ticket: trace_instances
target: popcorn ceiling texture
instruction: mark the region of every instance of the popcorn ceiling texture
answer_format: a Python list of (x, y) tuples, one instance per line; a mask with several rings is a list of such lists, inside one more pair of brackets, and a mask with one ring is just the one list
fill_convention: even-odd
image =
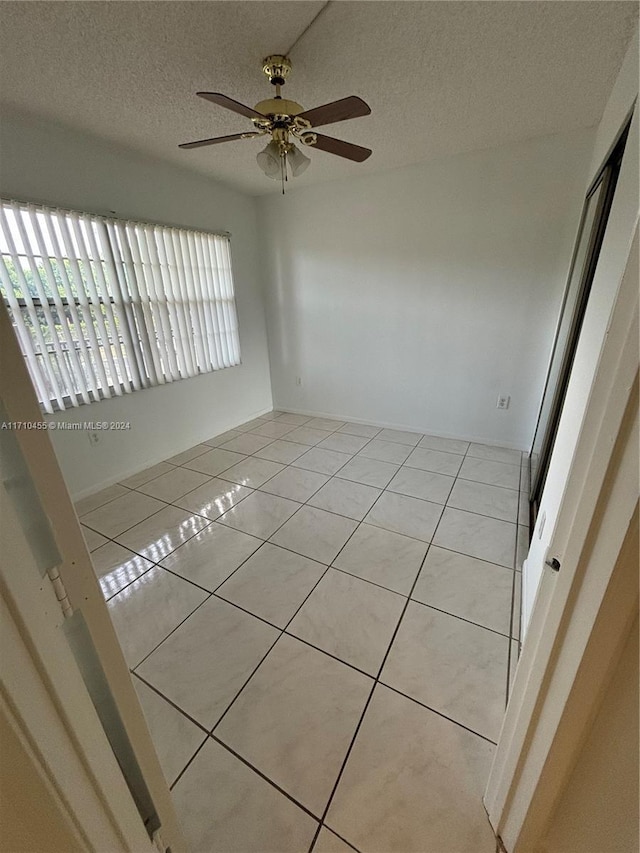
[[(365, 98), (372, 108), (372, 116), (330, 126), (326, 133), (374, 148), (374, 155), (365, 164), (354, 164), (319, 152), (310, 152), (314, 162), (295, 187), (381, 171), (449, 155), (590, 126), (598, 122), (637, 19), (637, 4), (628, 2), (332, 2), (292, 51), (294, 69), (284, 93), (309, 108), (353, 93)], [(1, 3), (0, 17), (0, 98), (5, 105), (28, 111), (199, 172), (252, 194), (278, 191), (278, 184), (265, 178), (254, 162), (263, 140), (245, 141), (190, 151), (178, 150), (177, 143), (250, 129), (249, 121), (194, 97), (197, 90), (221, 91), (251, 106), (271, 93), (259, 64), (264, 55), (288, 49), (322, 7), (320, 2), (96, 2), (55, 2)]]

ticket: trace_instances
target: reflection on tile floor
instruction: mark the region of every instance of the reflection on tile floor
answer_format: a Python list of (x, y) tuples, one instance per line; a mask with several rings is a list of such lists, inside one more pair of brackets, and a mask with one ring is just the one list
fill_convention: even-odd
[(481, 800), (519, 652), (521, 571), (528, 545), (526, 470), (518, 451), (405, 431), (273, 411), (186, 450), (77, 503), (83, 531), (192, 853), (349, 853), (494, 853), (495, 843)]

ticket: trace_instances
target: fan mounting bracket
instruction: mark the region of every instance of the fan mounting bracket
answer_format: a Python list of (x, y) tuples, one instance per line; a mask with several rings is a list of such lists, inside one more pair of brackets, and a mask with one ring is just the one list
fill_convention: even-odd
[(291, 62), (289, 58), (283, 55), (274, 54), (267, 57), (263, 60), (263, 65), (262, 69), (264, 74), (268, 77), (271, 84), (279, 87), (285, 84), (286, 80), (290, 73), (292, 68)]

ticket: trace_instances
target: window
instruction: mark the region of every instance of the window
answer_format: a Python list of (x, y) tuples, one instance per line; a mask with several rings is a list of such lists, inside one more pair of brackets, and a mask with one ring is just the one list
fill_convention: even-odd
[(47, 413), (240, 364), (240, 352), (228, 236), (127, 221), (0, 200), (0, 291), (7, 305), (41, 405)]

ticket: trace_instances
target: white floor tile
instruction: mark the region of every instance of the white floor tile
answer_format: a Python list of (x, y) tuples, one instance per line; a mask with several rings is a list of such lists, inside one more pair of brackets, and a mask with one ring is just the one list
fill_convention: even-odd
[(338, 432), (369, 438), (373, 438), (375, 436), (381, 431), (381, 427), (357, 423), (347, 423), (339, 429)]
[(134, 553), (115, 542), (107, 542), (94, 550), (91, 557), (95, 572), (99, 580), (105, 600), (109, 599), (118, 592), (153, 566), (152, 562)]
[(182, 545), (160, 562), (164, 567), (211, 592), (230, 576), (261, 544), (261, 540), (247, 534), (219, 524), (213, 523)]
[(265, 425), (266, 424), (270, 423), (270, 419), (264, 416), (260, 416), (239, 425), (233, 429), (238, 430), (236, 431), (246, 432)]
[(276, 440), (255, 453), (257, 457), (279, 463), (289, 464), (306, 452), (306, 447), (297, 443), (285, 440)]
[(221, 479), (226, 479), (241, 485), (255, 489), (262, 485), (282, 470), (284, 466), (282, 464), (255, 457), (249, 457), (231, 468), (225, 471), (220, 475)]
[(119, 484), (115, 484), (79, 501), (75, 505), (76, 512), (80, 517), (127, 493), (129, 489)]
[(466, 456), (459, 473), (461, 478), (517, 490), (519, 486), (520, 474), (520, 466), (495, 461), (473, 458)]
[(518, 527), (516, 551), (516, 560), (515, 567), (518, 571), (522, 571), (523, 562), (527, 557), (529, 549), (529, 530), (528, 525), (526, 526), (519, 524)]
[(95, 531), (81, 524), (81, 531), (88, 549), (91, 553), (92, 552), (106, 543), (108, 539)]
[(121, 484), (132, 489), (136, 488), (160, 475), (171, 471), (173, 466), (166, 462), (160, 462), (121, 481)]
[(172, 470), (138, 487), (139, 491), (166, 502), (170, 503), (207, 482), (209, 475), (181, 467), (177, 467)]
[(206, 738), (206, 733), (142, 681), (134, 675), (132, 680), (137, 693), (168, 785), (173, 783)]
[(322, 474), (293, 467), (287, 467), (265, 483), (259, 490), (304, 503), (320, 488), (329, 480), (329, 476)]
[(521, 619), (522, 597), (522, 575), (518, 572), (514, 572), (513, 604), (513, 610), (511, 636), (519, 642), (521, 638)]
[(247, 457), (244, 455), (219, 448), (214, 448), (205, 453), (189, 461), (183, 466), (192, 470), (207, 474), (210, 476), (216, 476), (242, 461)]
[(159, 562), (211, 522), (204, 518), (175, 507), (165, 505), (164, 509), (116, 537), (119, 543), (155, 563)]
[(416, 445), (422, 437), (421, 433), (408, 432), (403, 430), (388, 429), (384, 429), (378, 434), (377, 438), (384, 441), (389, 441), (414, 446)]
[(134, 525), (164, 508), (166, 504), (156, 499), (138, 492), (131, 491), (84, 515), (82, 520), (85, 525), (110, 538), (116, 536)]
[(334, 477), (308, 500), (309, 505), (323, 509), (358, 520), (362, 520), (380, 495), (382, 490), (369, 486)]
[(229, 526), (262, 539), (267, 539), (288, 519), (299, 509), (300, 504), (290, 500), (262, 492), (256, 491), (219, 518), (218, 522)]
[(271, 537), (271, 542), (328, 565), (333, 560), (357, 526), (357, 522), (342, 516), (309, 506), (304, 506)]
[(515, 523), (517, 519), (518, 509), (518, 493), (514, 490), (469, 480), (458, 479), (455, 484), (447, 502), (448, 506)]
[(339, 477), (345, 479), (363, 483), (367, 485), (383, 488), (387, 485), (399, 468), (398, 465), (367, 458), (361, 455), (357, 455), (345, 464), (338, 472)]
[(379, 684), (376, 689), (327, 816), (326, 823), (360, 850), (377, 853), (495, 853), (495, 840), (482, 804), (482, 799), (494, 749), (489, 743)]
[(418, 447), (412, 451), (405, 464), (410, 467), (456, 477), (458, 473), (464, 458), (458, 454), (448, 453), (441, 451)]
[(341, 433), (332, 433), (325, 439), (319, 443), (318, 447), (326, 449), (333, 450), (350, 454), (354, 454), (359, 451), (368, 443), (369, 439), (362, 437)]
[(313, 645), (375, 677), (379, 669), (401, 615), (406, 600), (403, 596), (334, 569), (329, 569), (304, 604), (287, 629), (289, 633)]
[(281, 438), (287, 434), (293, 431), (296, 427), (292, 424), (278, 420), (274, 421), (271, 421), (256, 427), (251, 430), (252, 434), (271, 438), (272, 440)]
[(385, 491), (365, 518), (367, 523), (428, 542), (431, 540), (443, 510), (441, 505), (418, 499)]
[(468, 450), (467, 456), (511, 464), (520, 465), (522, 455), (520, 451), (510, 449), (475, 443), (471, 443)]
[(353, 853), (354, 848), (343, 841), (332, 831), (323, 826), (313, 849), (315, 853)]
[(139, 674), (175, 704), (208, 730), (215, 725), (279, 635), (278, 630), (234, 606), (212, 596), (147, 658), (139, 669)]
[(194, 853), (296, 853), (308, 850), (317, 827), (317, 822), (294, 803), (218, 743), (209, 739), (177, 783), (172, 793), (178, 815), (190, 850)]
[(425, 435), (419, 442), (418, 447), (459, 454), (464, 455), (467, 451), (470, 443), (462, 440), (438, 437), (438, 436)]
[(411, 598), (423, 603), (506, 635), (509, 634), (512, 588), (512, 570), (467, 556), (433, 546), (429, 550)]
[(373, 683), (370, 678), (293, 638), (283, 635), (256, 672), (215, 731), (215, 735), (314, 813), (320, 814), (326, 805)]
[(528, 492), (522, 491), (521, 490), (519, 498), (518, 523), (528, 528), (529, 528), (530, 516), (530, 509), (529, 496)]
[(518, 641), (511, 639), (511, 652), (509, 666), (509, 695), (511, 694), (520, 654), (520, 647)]
[(240, 453), (250, 455), (263, 448), (267, 445), (271, 443), (272, 439), (248, 432), (235, 437), (221, 445), (220, 448)]
[(132, 669), (160, 643), (178, 625), (206, 599), (208, 593), (159, 567), (155, 567), (144, 574), (112, 598), (107, 605), (127, 662)]
[(304, 424), (313, 419), (309, 416), (293, 413), (284, 412), (280, 414), (278, 420), (283, 422), (291, 424), (295, 426), (299, 426)]
[(347, 454), (331, 450), (323, 449), (319, 447), (313, 447), (293, 462), (293, 466), (310, 470), (329, 475), (335, 474), (338, 471), (348, 462), (351, 457)]
[(229, 481), (218, 478), (209, 479), (206, 483), (174, 501), (175, 505), (198, 515), (214, 520), (252, 493), (251, 489)]
[(346, 424), (344, 421), (340, 421), (328, 418), (316, 417), (307, 422), (306, 426), (312, 429), (318, 429), (331, 432), (339, 429)]
[(455, 481), (453, 477), (403, 466), (388, 485), (387, 490), (445, 505)]
[(368, 458), (375, 459), (379, 461), (401, 464), (405, 461), (411, 452), (411, 446), (404, 444), (380, 440), (377, 438), (369, 442), (361, 451), (359, 455)]
[(169, 458), (167, 462), (174, 465), (182, 465), (201, 455), (202, 455), (211, 448), (205, 444), (198, 444)]
[(433, 544), (509, 568), (514, 566), (517, 525), (511, 523), (464, 511), (446, 507), (433, 540)]
[(218, 596), (283, 629), (287, 624), (326, 570), (326, 565), (265, 542), (255, 554), (216, 591)]
[(334, 561), (334, 565), (352, 574), (404, 595), (408, 595), (428, 549), (426, 543), (381, 528), (366, 524), (361, 524)]
[(297, 443), (308, 446), (314, 446), (327, 437), (327, 431), (309, 428), (308, 423), (303, 426), (295, 429), (291, 432), (287, 433), (287, 441), (291, 441)]
[(509, 638), (415, 602), (410, 602), (405, 613), (380, 677), (381, 681), (496, 743), (503, 719)]

